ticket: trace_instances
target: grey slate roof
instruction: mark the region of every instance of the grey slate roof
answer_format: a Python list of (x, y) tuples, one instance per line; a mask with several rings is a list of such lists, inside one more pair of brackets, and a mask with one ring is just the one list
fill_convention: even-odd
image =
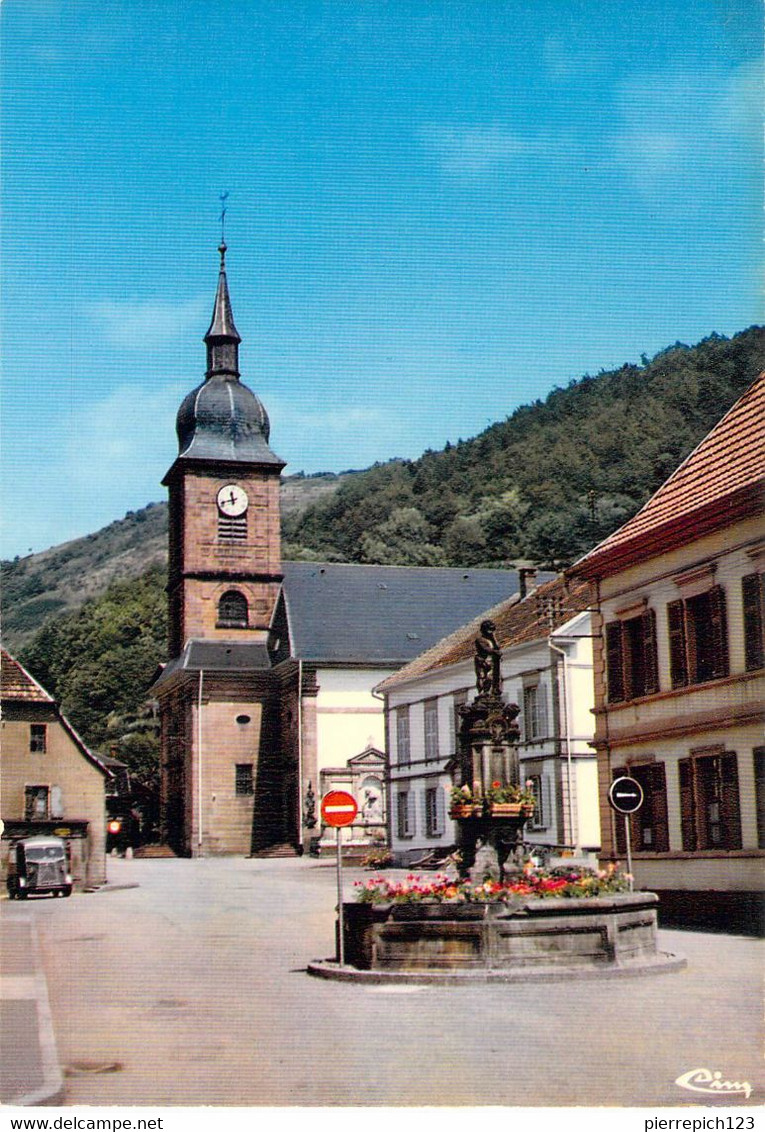
[(271, 667), (271, 661), (266, 644), (201, 640), (193, 639), (188, 641), (182, 653), (164, 666), (153, 682), (152, 690), (168, 682), (177, 674), (185, 671), (198, 672), (202, 670), (248, 673), (266, 670)]
[[(293, 657), (316, 663), (398, 667), (409, 661), (473, 618), (519, 591), (518, 573), (514, 570), (486, 569), (428, 568), (304, 562), (286, 562), (282, 565)], [(556, 576), (542, 571), (536, 576), (539, 584)]]

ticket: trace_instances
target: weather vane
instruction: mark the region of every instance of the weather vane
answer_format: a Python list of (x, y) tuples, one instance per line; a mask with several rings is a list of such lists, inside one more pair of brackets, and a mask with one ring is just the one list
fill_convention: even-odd
[(229, 195), (228, 191), (220, 194), (219, 199), (221, 203), (221, 212), (220, 216), (221, 230), (221, 245), (225, 247), (225, 217), (227, 209), (225, 203)]

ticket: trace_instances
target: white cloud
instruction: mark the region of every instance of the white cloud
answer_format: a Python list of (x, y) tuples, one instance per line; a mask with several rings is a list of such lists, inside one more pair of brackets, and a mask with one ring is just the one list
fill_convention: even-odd
[(107, 343), (122, 348), (145, 349), (147, 336), (151, 335), (156, 340), (170, 341), (182, 338), (198, 329), (208, 310), (210, 303), (209, 297), (198, 297), (175, 303), (164, 301), (135, 302), (131, 301), (104, 300), (88, 304), (85, 312), (100, 329)]
[(545, 38), (542, 49), (542, 58), (548, 77), (554, 81), (565, 81), (597, 74), (602, 70), (607, 61), (603, 52), (593, 49), (589, 44), (584, 48), (580, 48), (577, 44), (557, 33), (552, 33)]
[(454, 174), (480, 175), (511, 164), (520, 157), (530, 152), (533, 146), (514, 131), (499, 122), (484, 125), (464, 126), (449, 126), (431, 125), (423, 134), (425, 145), (439, 160), (445, 171)]
[(633, 76), (623, 84), (616, 100), (620, 127), (610, 138), (613, 155), (624, 170), (628, 181), (641, 195), (652, 198), (669, 191), (679, 193), (691, 205), (689, 185), (699, 185), (699, 179), (729, 174), (732, 168), (759, 161), (759, 124), (761, 116), (761, 61), (743, 66), (731, 74), (692, 72), (653, 73)]
[(291, 433), (298, 437), (306, 431), (341, 434), (351, 432), (378, 424), (383, 418), (383, 412), (375, 407), (363, 406), (344, 406), (339, 404), (326, 408), (302, 408), (297, 404), (269, 397), (268, 411), (272, 426), (272, 433), (286, 437)]

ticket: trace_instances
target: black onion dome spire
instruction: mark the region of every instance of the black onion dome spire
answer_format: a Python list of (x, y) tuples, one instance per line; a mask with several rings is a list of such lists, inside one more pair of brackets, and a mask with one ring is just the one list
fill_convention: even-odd
[(220, 246), (221, 263), (211, 323), (204, 339), (207, 349), (207, 371), (204, 381), (185, 398), (178, 411), (176, 423), (180, 459), (212, 459), (284, 466), (284, 462), (272, 452), (268, 445), (270, 430), (269, 418), (261, 401), (239, 378), (238, 349), (241, 339), (234, 323), (225, 268), (226, 244)]

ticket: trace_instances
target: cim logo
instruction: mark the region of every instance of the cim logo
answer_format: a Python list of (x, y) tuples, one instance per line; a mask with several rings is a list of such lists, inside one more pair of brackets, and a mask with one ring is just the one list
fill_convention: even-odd
[(744, 1082), (723, 1080), (721, 1072), (717, 1071), (713, 1072), (706, 1068), (699, 1068), (687, 1072), (678, 1077), (675, 1083), (681, 1087), (695, 1092), (717, 1096), (729, 1096), (742, 1093), (747, 1099), (751, 1096), (752, 1088), (750, 1082)]

